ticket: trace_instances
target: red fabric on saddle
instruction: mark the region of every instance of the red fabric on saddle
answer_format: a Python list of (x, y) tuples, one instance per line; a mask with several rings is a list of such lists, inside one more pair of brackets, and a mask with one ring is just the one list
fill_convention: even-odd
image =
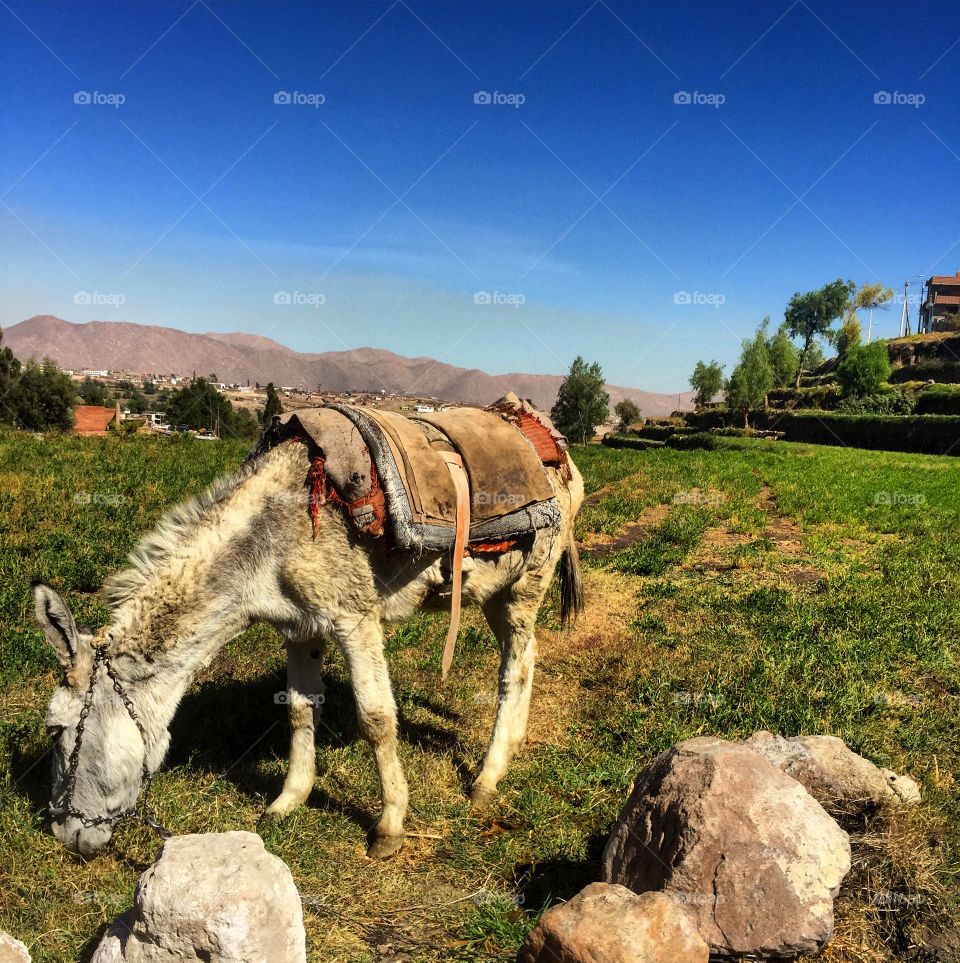
[(344, 499), (327, 477), (325, 467), (325, 459), (318, 455), (313, 461), (307, 475), (307, 483), (310, 489), (309, 504), (309, 512), (312, 522), (313, 538), (316, 539), (319, 529), (320, 507), (328, 502), (344, 508), (361, 532), (375, 536), (382, 536), (386, 519), (386, 509), (384, 496), (376, 469), (371, 460), (370, 471), (371, 486), (368, 493), (351, 501)]

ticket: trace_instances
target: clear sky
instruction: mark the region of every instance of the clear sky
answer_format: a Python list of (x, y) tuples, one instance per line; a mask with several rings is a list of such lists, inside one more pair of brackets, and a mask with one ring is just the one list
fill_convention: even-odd
[[(561, 373), (576, 353), (601, 363), (609, 381), (660, 391), (682, 390), (697, 358), (734, 362), (741, 341), (767, 313), (777, 322), (790, 295), (840, 277), (899, 287), (907, 277), (960, 269), (960, 3), (814, 2), (427, 2), (423, 0), (315, 3), (127, 0), (119, 3), (0, 0), (0, 325), (48, 312), (72, 321), (119, 319), (199, 330), (263, 333), (300, 350), (322, 351), (369, 345), (498, 373), (516, 370)], [(879, 316), (881, 333), (895, 332), (897, 307)]]

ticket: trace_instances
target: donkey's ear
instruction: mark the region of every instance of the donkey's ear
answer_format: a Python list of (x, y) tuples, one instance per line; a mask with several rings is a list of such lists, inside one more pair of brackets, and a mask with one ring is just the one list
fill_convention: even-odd
[(89, 649), (89, 639), (81, 635), (67, 604), (60, 594), (51, 586), (39, 580), (30, 584), (37, 618), (48, 641), (65, 671), (76, 669), (79, 663), (84, 662), (85, 649)]

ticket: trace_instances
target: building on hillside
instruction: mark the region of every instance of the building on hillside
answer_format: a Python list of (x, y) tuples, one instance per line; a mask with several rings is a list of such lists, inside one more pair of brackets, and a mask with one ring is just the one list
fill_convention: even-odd
[(107, 435), (109, 424), (115, 421), (119, 423), (121, 419), (118, 403), (115, 408), (106, 408), (99, 406), (81, 405), (74, 408), (75, 422), (73, 430), (74, 434), (85, 436)]
[(922, 332), (931, 332), (935, 330), (936, 322), (951, 314), (960, 313), (960, 272), (953, 276), (945, 275), (935, 275), (924, 282), (924, 295), (921, 303), (918, 330)]

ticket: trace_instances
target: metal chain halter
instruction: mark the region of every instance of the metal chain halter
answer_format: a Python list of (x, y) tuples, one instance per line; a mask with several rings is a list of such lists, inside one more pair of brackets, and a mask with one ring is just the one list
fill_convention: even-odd
[[(86, 829), (108, 824), (112, 825), (125, 818), (134, 817), (154, 830), (162, 838), (169, 838), (172, 834), (156, 821), (149, 807), (148, 799), (153, 776), (147, 765), (147, 741), (145, 728), (136, 712), (132, 701), (126, 692), (108, 659), (106, 645), (96, 646), (89, 683), (77, 725), (75, 742), (69, 758), (63, 791), (60, 795), (60, 805), (50, 804), (49, 813), (54, 818), (70, 817), (78, 820)], [(136, 800), (130, 808), (113, 815), (88, 816), (73, 805), (79, 758), (86, 722), (91, 709), (98, 669), (102, 663), (104, 668), (131, 719), (136, 726), (144, 745), (144, 758), (142, 766), (143, 802), (139, 812)]]

